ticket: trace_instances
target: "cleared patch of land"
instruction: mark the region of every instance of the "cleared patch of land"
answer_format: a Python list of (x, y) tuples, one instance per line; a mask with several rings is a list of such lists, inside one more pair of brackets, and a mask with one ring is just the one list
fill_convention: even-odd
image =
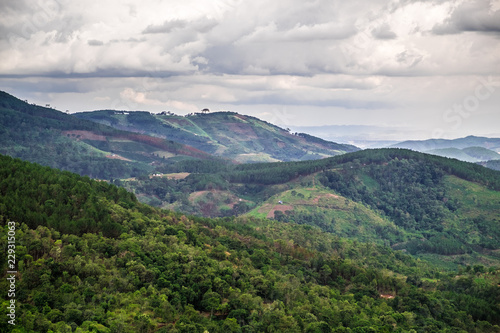
[(163, 176), (169, 179), (177, 180), (184, 179), (190, 175), (190, 173), (184, 172), (182, 173), (176, 173), (164, 174)]

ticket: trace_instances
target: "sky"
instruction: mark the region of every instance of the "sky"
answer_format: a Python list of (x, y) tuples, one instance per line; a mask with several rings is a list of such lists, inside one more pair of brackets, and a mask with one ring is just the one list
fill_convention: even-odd
[(227, 110), (254, 116), (284, 127), (339, 125), (360, 125), (386, 129), (378, 132), (377, 139), (394, 140), (461, 137), (469, 135), (500, 137), (500, 0), (350, 0), (250, 0), (128, 0), (8, 0), (0, 2), (0, 89), (32, 103), (51, 106), (70, 113), (102, 109), (168, 111), (183, 115), (206, 108), (212, 111)]

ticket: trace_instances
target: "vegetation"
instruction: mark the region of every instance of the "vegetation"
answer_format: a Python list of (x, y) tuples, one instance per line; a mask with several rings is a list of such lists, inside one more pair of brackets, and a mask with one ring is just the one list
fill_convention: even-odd
[(480, 162), (499, 160), (500, 156), (497, 152), (500, 151), (500, 138), (488, 138), (484, 137), (468, 136), (468, 137), (451, 140), (441, 139), (434, 139), (419, 141), (406, 141), (394, 145), (391, 147), (410, 149), (417, 151), (449, 158), (454, 158), (463, 161), (480, 163), (486, 167), (490, 167), (490, 163), (482, 163)]
[(75, 114), (79, 118), (93, 121), (120, 129), (147, 134), (186, 144), (213, 155), (243, 162), (257, 162), (292, 161), (318, 159), (359, 150), (354, 146), (330, 142), (302, 133), (293, 134), (286, 130), (253, 117), (241, 115), (234, 112), (217, 112), (208, 114), (196, 113), (185, 117), (168, 114), (153, 115), (148, 112), (133, 112), (126, 114), (108, 110)]
[[(344, 332), (407, 331), (436, 332), (440, 331), (499, 332), (500, 307), (499, 270), (478, 265), (464, 267), (458, 272), (444, 273), (410, 256), (383, 246), (343, 239), (310, 226), (281, 223), (253, 218), (206, 219), (156, 209), (139, 203), (133, 195), (106, 183), (2, 156), (0, 162), (1, 245), (5, 252), (9, 221), (16, 221), (16, 255), (19, 273), (16, 288), (16, 326), (0, 322), (2, 332), (270, 332)], [(8, 297), (3, 292), (1, 312), (6, 317)], [(6, 256), (2, 256), (0, 269), (6, 273)], [(3, 277), (0, 288), (6, 290), (8, 281)]]
[(29, 104), (18, 99), (0, 90), (0, 153), (9, 155), (63, 170), (67, 170), (99, 179), (112, 179), (133, 177), (153, 172), (155, 168), (181, 160), (197, 158), (210, 159), (210, 156), (196, 149), (177, 143), (134, 133), (124, 132), (51, 109)]
[[(500, 236), (497, 232), (498, 214), (500, 210), (499, 173), (477, 165), (400, 149), (381, 149), (352, 153), (316, 161), (270, 163), (239, 165), (208, 162), (191, 163), (185, 167), (193, 172), (180, 180), (166, 177), (140, 178), (119, 184), (141, 195), (141, 200), (155, 205), (204, 216), (220, 217), (245, 214), (261, 218), (273, 218), (279, 221), (311, 225), (340, 236), (392, 246), (420, 255), (435, 254), (441, 255), (441, 261), (451, 261), (455, 264), (470, 263), (478, 260), (487, 265), (499, 263)], [(174, 167), (170, 171), (181, 171)]]

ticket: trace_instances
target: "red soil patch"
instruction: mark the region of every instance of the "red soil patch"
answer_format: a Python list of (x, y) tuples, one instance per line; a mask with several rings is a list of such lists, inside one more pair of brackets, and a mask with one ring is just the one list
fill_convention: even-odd
[(268, 212), (271, 208), (272, 206), (269, 204), (265, 204), (259, 208), (258, 213), (263, 213)]
[(106, 141), (106, 136), (93, 133), (93, 132), (81, 130), (74, 130), (72, 131), (66, 131), (62, 132), (64, 135), (73, 137), (79, 140), (83, 140), (102, 141)]
[(289, 210), (293, 210), (293, 206), (289, 205), (275, 205), (272, 210), (268, 213), (267, 218), (274, 218), (274, 215), (275, 211), (280, 211), (284, 212)]
[(202, 158), (209, 158), (210, 155), (202, 151), (190, 146), (176, 143), (161, 138), (153, 137), (147, 135), (135, 134), (120, 136), (116, 137), (142, 143), (162, 149), (162, 150), (176, 154), (180, 154), (185, 155)]
[(339, 196), (334, 194), (328, 193), (329, 194), (320, 195), (315, 197), (312, 201), (312, 202), (317, 204), (318, 202), (319, 204), (319, 199), (322, 198), (327, 198), (329, 197), (338, 198), (336, 199), (341, 198)]

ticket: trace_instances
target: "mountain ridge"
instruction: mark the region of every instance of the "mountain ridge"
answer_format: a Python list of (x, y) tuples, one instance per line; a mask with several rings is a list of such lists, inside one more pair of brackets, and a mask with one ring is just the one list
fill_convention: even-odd
[(154, 171), (154, 164), (162, 164), (171, 159), (175, 160), (190, 159), (212, 159), (212, 156), (195, 148), (171, 141), (136, 133), (122, 131), (117, 129), (73, 116), (50, 108), (29, 104), (5, 92), (0, 92), (0, 152), (6, 154), (50, 166), (73, 171), (82, 174), (102, 179), (123, 178), (134, 176)]
[(261, 162), (302, 160), (322, 158), (359, 150), (356, 146), (331, 142), (303, 133), (297, 133), (293, 134), (286, 130), (257, 118), (228, 111), (222, 111), (207, 113), (197, 113), (181, 116), (166, 113), (154, 114), (147, 112), (125, 112), (109, 110), (75, 113), (77, 117), (97, 122), (118, 128), (147, 134), (173, 140), (190, 145), (206, 152), (217, 156), (236, 160), (240, 162)]

